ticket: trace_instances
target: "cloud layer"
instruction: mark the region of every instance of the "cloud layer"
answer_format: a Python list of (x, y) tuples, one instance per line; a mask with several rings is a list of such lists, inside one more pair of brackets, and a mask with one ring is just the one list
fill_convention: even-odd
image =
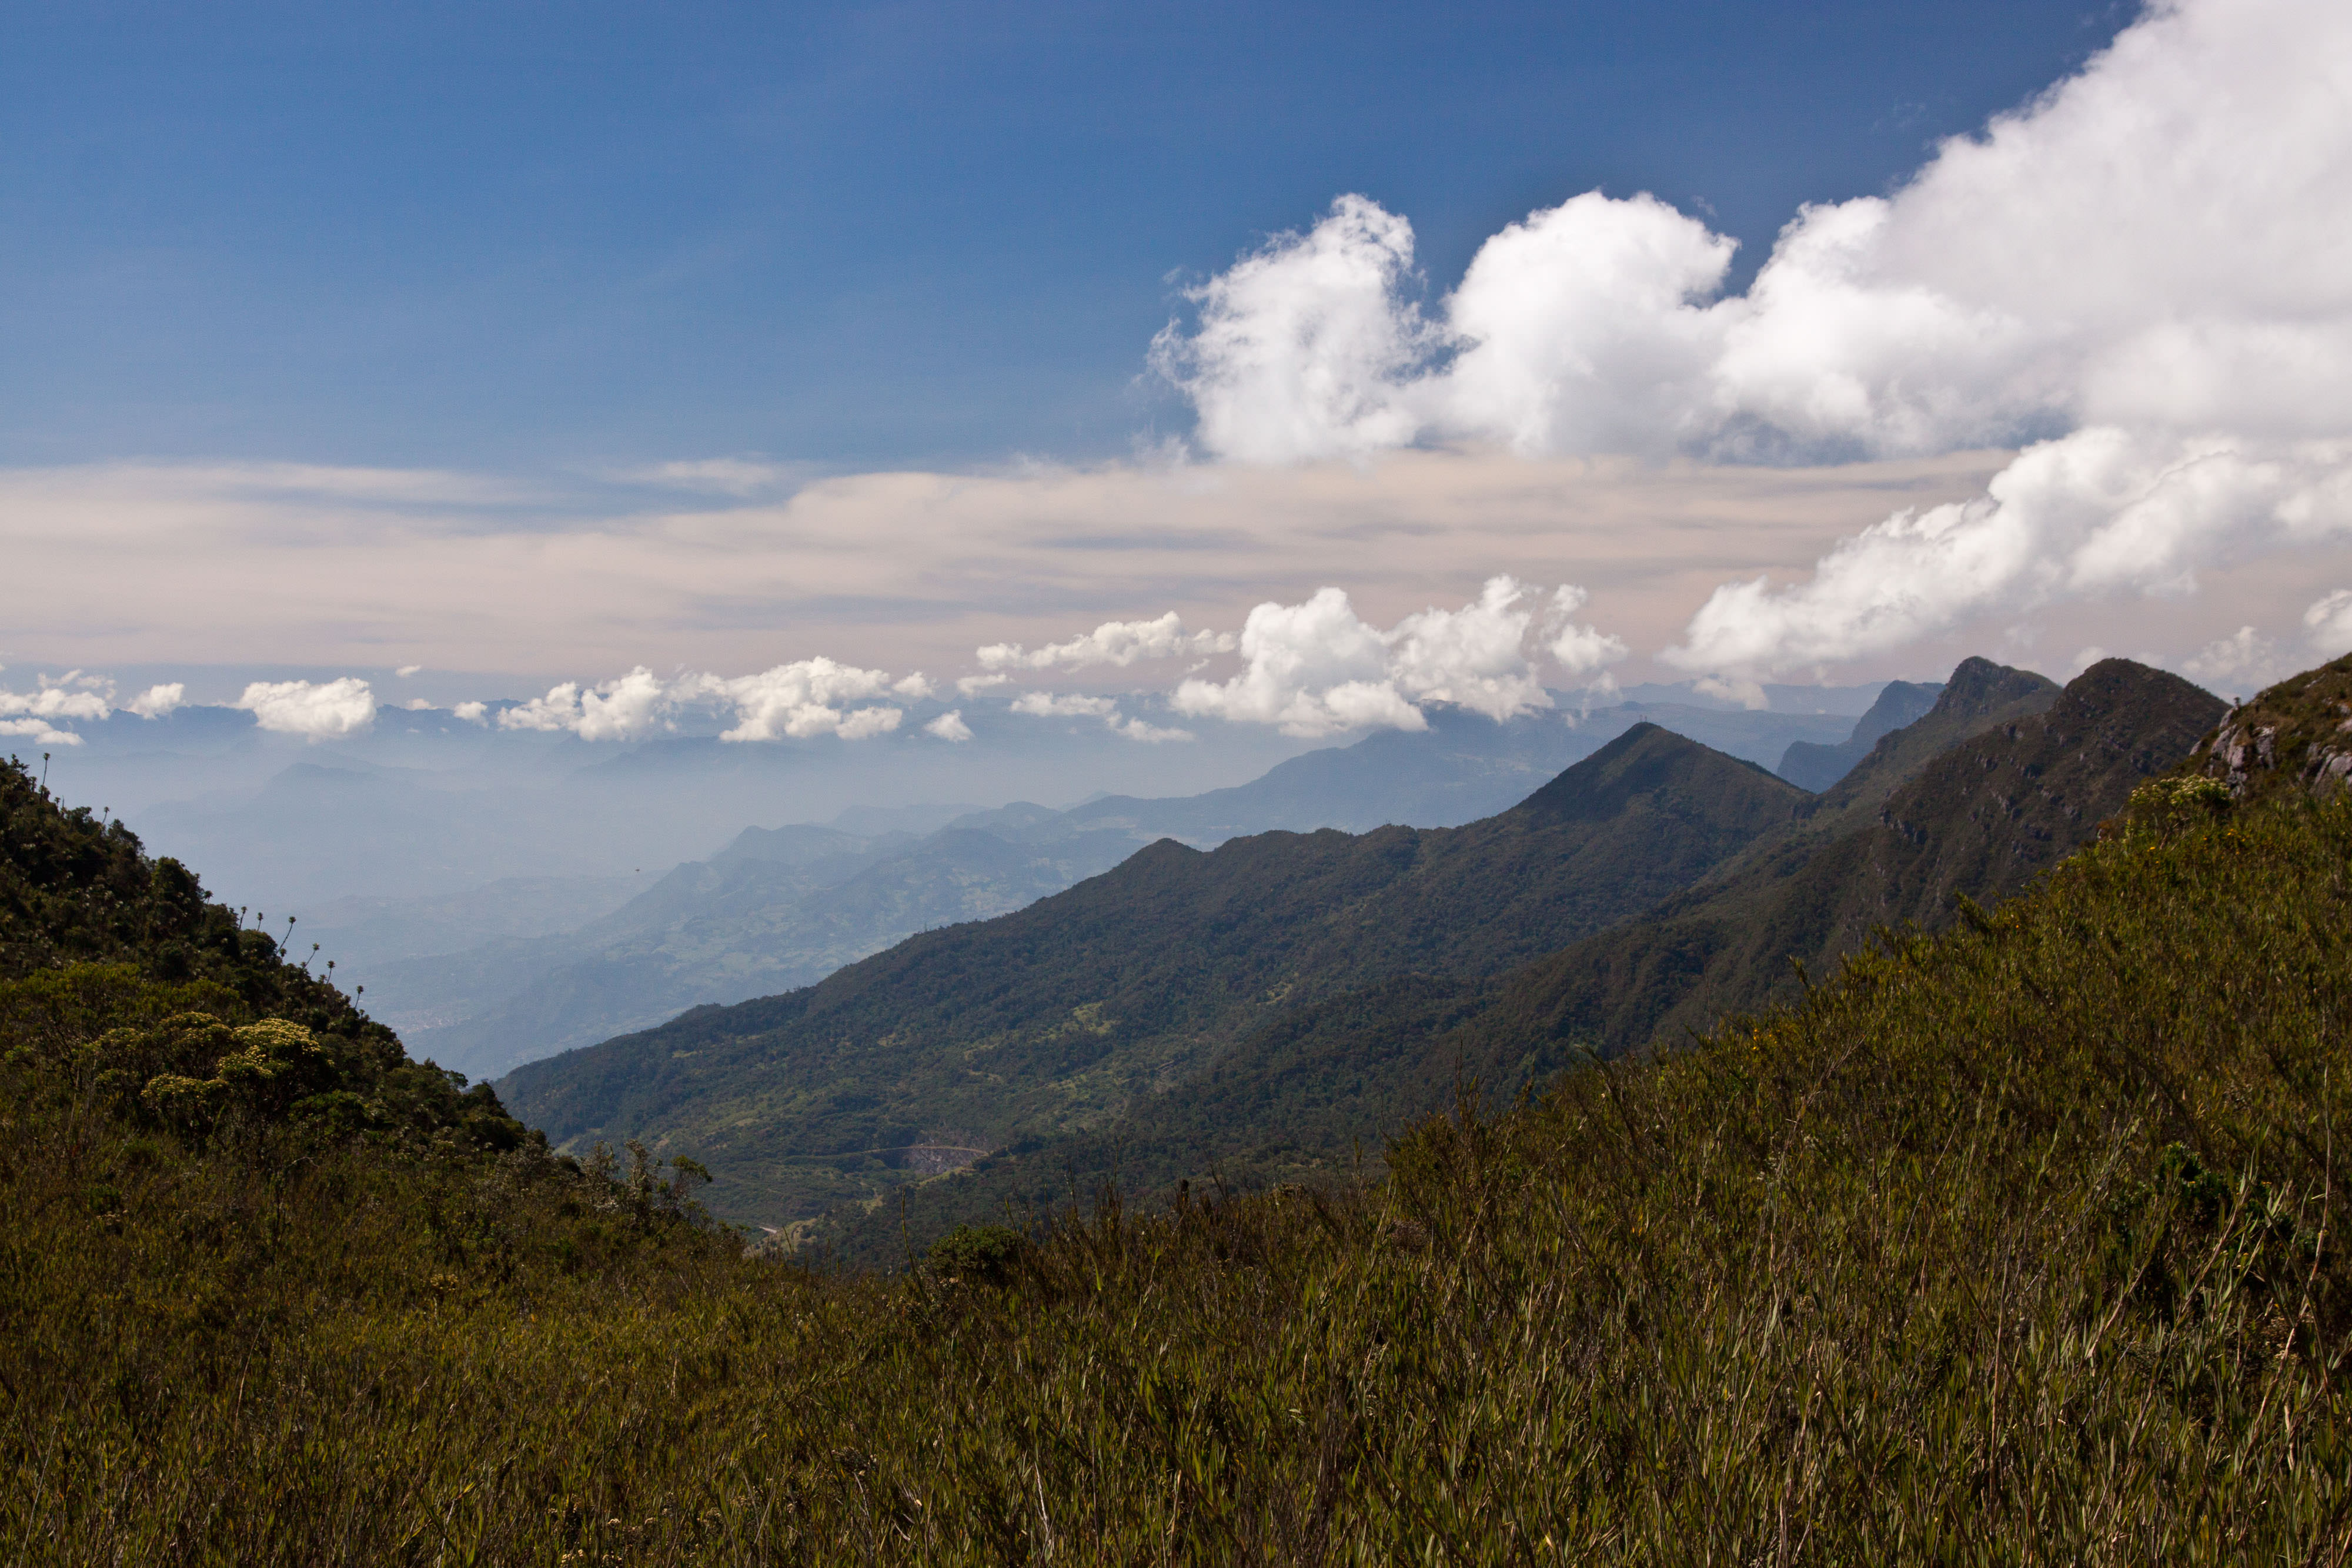
[(1154, 621), (1108, 622), (1087, 633), (1029, 652), (1014, 643), (1002, 643), (978, 648), (975, 657), (984, 672), (993, 673), (1105, 666), (1127, 667), (1141, 661), (1232, 653), (1236, 645), (1232, 634), (1203, 631), (1187, 633), (1178, 614), (1171, 611)]
[[(1314, 737), (1362, 727), (1424, 729), (1423, 704), (1450, 703), (1502, 721), (1551, 704), (1525, 648), (1542, 612), (1540, 595), (1504, 575), (1486, 582), (1478, 599), (1456, 612), (1432, 607), (1407, 616), (1385, 632), (1361, 619), (1342, 590), (1325, 587), (1299, 604), (1261, 603), (1251, 612), (1238, 641), (1243, 670), (1223, 683), (1191, 677), (1179, 685), (1172, 701), (1179, 713), (1276, 726), (1293, 736)], [(1569, 651), (1570, 674), (1588, 674), (1625, 653), (1622, 642), (1569, 619), (1584, 600), (1581, 589), (1562, 589), (1550, 602), (1551, 643)]]
[[(1795, 214), (1748, 288), (1727, 296), (1732, 242), (1652, 196), (1574, 195), (1492, 235), (1452, 291), (1424, 304), (1408, 221), (1358, 195), (1205, 283), (1150, 353), (1198, 412), (1195, 460), (832, 476), (737, 456), (529, 486), (457, 474), (246, 463), (0, 470), (0, 552), (43, 592), (9, 604), (0, 638), (59, 663), (208, 662), (505, 672), (536, 697), (514, 709), (466, 702), (459, 717), (624, 740), (653, 732), (690, 704), (725, 715), (732, 739), (877, 734), (906, 722), (953, 741), (964, 715), (908, 718), (931, 684), (881, 673), (926, 666), (965, 695), (1131, 672), (1186, 714), (1320, 734), (1360, 724), (1412, 725), (1427, 702), (1517, 712), (1544, 683), (1595, 685), (1613, 672), (1701, 675), (1731, 691), (1782, 673), (1931, 676), (1976, 650), (2053, 669), (2095, 641), (2215, 673), (2352, 644), (2352, 612), (2321, 591), (2352, 576), (2352, 11), (2310, 0), (2186, 0), (2155, 5), (2072, 79), (1932, 157), (1899, 191)], [(367, 722), (375, 698), (351, 678), (247, 697), (258, 720), (310, 737)], [(73, 722), (47, 688), (0, 696), (0, 733), (66, 738)], [(1133, 696), (1085, 694), (1124, 735), (1165, 739)]]
[(378, 706), (369, 682), (350, 676), (315, 684), (307, 680), (250, 683), (234, 706), (252, 713), (261, 729), (299, 737), (313, 742), (351, 738), (366, 733), (373, 725)]
[(37, 675), (36, 689), (28, 693), (0, 688), (0, 736), (28, 737), (38, 745), (79, 746), (82, 737), (60, 727), (66, 722), (104, 720), (119, 710), (149, 719), (163, 717), (182, 706), (185, 688), (183, 683), (158, 684), (148, 688), (117, 710), (115, 681), (73, 669), (61, 676)]
[(1198, 441), (1215, 456), (1257, 464), (1356, 458), (1417, 442), (1487, 442), (1527, 455), (1615, 452), (1707, 459), (1895, 457), (1997, 444), (2028, 448), (1985, 496), (1964, 505), (1899, 513), (1823, 557), (1811, 581), (1783, 588), (1762, 578), (1727, 585), (1702, 608), (1672, 660), (1688, 669), (1755, 675), (1881, 653), (1993, 611), (2087, 597), (2188, 591), (2205, 568), (2352, 531), (2352, 9), (2312, 0), (2189, 0), (2156, 5), (2080, 73), (1976, 137), (1951, 141), (1897, 193), (1803, 209), (1743, 295), (1721, 295), (1733, 245), (1654, 198), (1586, 194), (1533, 214), (1486, 241), (1454, 292), (1426, 315), (1413, 300), (1410, 226), (1361, 197), (1345, 197), (1307, 234), (1282, 237), (1195, 291), (1197, 324), (1161, 334), (1154, 361), (1199, 410)]
[[(731, 709), (737, 722), (719, 737), (727, 742), (763, 742), (832, 735), (852, 741), (896, 731), (905, 711), (886, 702), (849, 705), (878, 697), (920, 698), (931, 695), (930, 684), (919, 673), (899, 678), (818, 656), (736, 678), (690, 672), (664, 679), (641, 664), (622, 676), (592, 686), (565, 681), (539, 697), (499, 712), (495, 723), (509, 730), (566, 731), (590, 741), (641, 739), (669, 727), (682, 711)], [(935, 724), (927, 729), (952, 739)]]

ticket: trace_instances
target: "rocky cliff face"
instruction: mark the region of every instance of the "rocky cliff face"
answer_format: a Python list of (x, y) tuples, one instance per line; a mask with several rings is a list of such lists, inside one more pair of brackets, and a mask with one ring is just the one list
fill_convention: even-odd
[(2199, 743), (2181, 770), (2224, 783), (2238, 800), (2262, 799), (2289, 789), (2333, 789), (2352, 777), (2352, 654), (2274, 685), (2225, 716), (2214, 731)]

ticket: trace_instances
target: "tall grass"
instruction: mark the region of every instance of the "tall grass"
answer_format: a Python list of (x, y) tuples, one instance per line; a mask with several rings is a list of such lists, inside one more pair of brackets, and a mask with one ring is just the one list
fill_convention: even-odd
[(1584, 1070), (1500, 1120), (1450, 1116), (1399, 1138), (1381, 1184), (1188, 1198), (1169, 1214), (1128, 1215), (1110, 1193), (1012, 1254), (887, 1279), (828, 1279), (746, 1256), (606, 1182), (572, 1181), (527, 1149), (494, 1157), (352, 1145), (286, 1169), (232, 1164), (97, 1118), (22, 1113), (8, 1133), (0, 1305), (0, 1561), (448, 1563), (896, 1562), (2341, 1563), (2352, 1542), (2343, 1249), (2352, 806), (2341, 801), (2126, 833), (2076, 857), (2032, 895), (1933, 941), (1895, 936), (1803, 1001), (1654, 1062)]

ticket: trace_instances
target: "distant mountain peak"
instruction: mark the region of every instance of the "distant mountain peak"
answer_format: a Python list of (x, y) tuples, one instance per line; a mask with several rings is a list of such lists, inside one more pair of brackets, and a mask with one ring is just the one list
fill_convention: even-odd
[(1843, 741), (1832, 745), (1803, 741), (1793, 742), (1784, 752), (1776, 771), (1783, 779), (1817, 793), (1828, 789), (1863, 760), (1883, 737), (1913, 724), (1932, 711), (1943, 689), (1937, 683), (1888, 682)]
[(1595, 820), (1620, 814), (1634, 799), (1651, 796), (1663, 789), (1716, 789), (1751, 793), (1778, 806), (1782, 797), (1791, 809), (1803, 793), (1755, 763), (1727, 755), (1645, 720), (1632, 727), (1588, 758), (1570, 766), (1521, 803), (1513, 813), (1549, 820)]
[(2040, 693), (2055, 693), (2058, 684), (2032, 672), (2003, 665), (1981, 656), (1970, 656), (1956, 666), (1930, 712), (1957, 716), (1981, 715)]

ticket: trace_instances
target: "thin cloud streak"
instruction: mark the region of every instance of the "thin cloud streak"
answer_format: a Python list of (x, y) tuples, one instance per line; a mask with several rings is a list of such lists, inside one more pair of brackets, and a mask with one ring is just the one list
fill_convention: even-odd
[[(497, 508), (341, 507), (309, 493), (224, 486), (217, 469), (134, 465), (0, 472), (0, 550), (42, 590), (0, 608), (0, 656), (79, 664), (276, 662), (329, 669), (408, 664), (510, 673), (520, 696), (587, 671), (761, 669), (821, 655), (863, 667), (968, 672), (982, 646), (1056, 647), (1103, 622), (1172, 609), (1191, 633), (1236, 633), (1253, 604), (1297, 601), (1340, 581), (1361, 614), (1386, 625), (1434, 603), (1474, 600), (1489, 576), (1583, 584), (1591, 597), (1583, 617), (1643, 650), (1666, 643), (1722, 580), (1809, 558), (1904, 503), (1927, 507), (1974, 495), (2004, 460), (1996, 453), (1811, 469), (1722, 468), (1614, 459), (1526, 460), (1491, 452), (1404, 452), (1367, 465), (1258, 470), (1111, 466), (990, 476), (902, 473), (827, 478), (772, 505), (518, 519)], [(1207, 556), (1178, 545), (1110, 553), (1057, 545), (1114, 516), (1150, 538), (1247, 536)], [(853, 600), (877, 607), (863, 619), (840, 612)]]

